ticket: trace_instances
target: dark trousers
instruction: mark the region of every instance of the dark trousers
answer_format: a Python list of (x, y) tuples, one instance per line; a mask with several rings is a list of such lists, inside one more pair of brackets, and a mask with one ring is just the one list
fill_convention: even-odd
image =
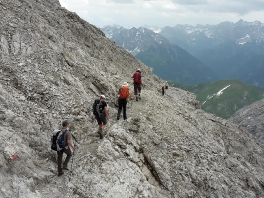
[(123, 108), (123, 116), (124, 120), (127, 119), (126, 112), (127, 99), (120, 99), (119, 97), (118, 102), (118, 113), (117, 117), (119, 118), (122, 110)]
[(134, 81), (134, 95), (136, 96), (141, 93), (141, 84), (139, 83), (135, 83)]
[(70, 149), (68, 145), (68, 148), (60, 151), (57, 151), (58, 157), (58, 174), (61, 174), (63, 172), (62, 169), (62, 163), (63, 153), (65, 153), (67, 155), (65, 160), (63, 164), (63, 167), (67, 167), (69, 161), (70, 161), (72, 154), (71, 150)]
[(166, 94), (165, 93), (165, 90), (163, 86), (162, 88), (162, 95)]

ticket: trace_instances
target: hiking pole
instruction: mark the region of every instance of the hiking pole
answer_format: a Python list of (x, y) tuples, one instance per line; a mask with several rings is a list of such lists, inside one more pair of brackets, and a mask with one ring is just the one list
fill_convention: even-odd
[(71, 156), (72, 160), (71, 158), (72, 161), (70, 169), (70, 172), (69, 170), (70, 174), (69, 181), (72, 179), (73, 175), (73, 169), (74, 157), (75, 151), (72, 152), (72, 158)]
[(75, 151), (77, 149), (78, 147), (76, 144), (76, 149), (75, 150), (74, 150), (73, 150), (72, 154), (72, 158), (71, 169), (71, 174), (73, 172), (72, 165), (73, 167), (74, 159)]
[(78, 145), (79, 143), (76, 138), (73, 134), (71, 134), (73, 138), (76, 142)]
[(75, 151), (73, 151), (72, 158), (71, 169), (71, 173), (73, 171), (72, 168), (74, 160), (72, 159), (74, 159), (74, 155)]

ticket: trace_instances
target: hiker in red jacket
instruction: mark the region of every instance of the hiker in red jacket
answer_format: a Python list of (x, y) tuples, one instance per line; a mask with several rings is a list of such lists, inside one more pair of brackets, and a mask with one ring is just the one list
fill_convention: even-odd
[(134, 94), (136, 98), (136, 101), (138, 101), (138, 99), (141, 99), (141, 95), (140, 97), (141, 91), (141, 87), (143, 84), (141, 73), (141, 70), (140, 69), (136, 69), (138, 70), (133, 74), (131, 78), (135, 79), (134, 80)]

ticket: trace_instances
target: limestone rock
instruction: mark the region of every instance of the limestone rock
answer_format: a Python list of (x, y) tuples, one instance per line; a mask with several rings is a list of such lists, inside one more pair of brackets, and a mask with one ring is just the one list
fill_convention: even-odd
[(239, 125), (241, 129), (241, 130), (245, 129), (263, 144), (264, 144), (264, 100), (260, 100), (252, 104), (241, 109), (234, 114), (229, 120)]

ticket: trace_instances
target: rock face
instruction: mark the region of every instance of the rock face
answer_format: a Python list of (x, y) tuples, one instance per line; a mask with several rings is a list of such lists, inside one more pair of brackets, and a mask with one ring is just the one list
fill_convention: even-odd
[[(140, 63), (130, 54), (107, 39), (100, 30), (79, 18), (76, 14), (61, 8), (59, 2), (54, 0), (0, 0), (0, 124), (0, 185), (0, 197), (39, 197), (43, 198), (58, 197), (99, 197), (132, 198), (149, 197), (153, 198), (190, 197), (264, 197), (264, 156), (263, 147), (246, 131), (227, 121), (201, 111), (194, 94), (170, 87), (165, 96), (161, 96), (160, 90), (163, 81), (153, 74), (151, 69)], [(64, 118), (70, 121), (70, 129), (79, 141), (79, 148), (75, 153), (69, 165), (70, 171), (61, 177), (56, 176), (56, 152), (50, 151), (50, 137), (53, 130), (58, 128)], [(128, 121), (116, 120), (117, 109), (113, 103), (115, 93), (123, 81), (128, 81), (131, 87), (131, 75), (137, 68), (141, 68), (144, 78), (145, 86), (142, 92), (142, 101), (131, 101), (128, 110)], [(92, 120), (91, 107), (94, 99), (101, 94), (105, 94), (109, 104), (110, 118), (103, 141), (97, 135), (97, 124)]]
[(229, 120), (239, 125), (239, 126), (244, 128), (251, 134), (256, 138), (263, 144), (264, 144), (264, 99), (263, 99), (241, 109), (234, 114)]

